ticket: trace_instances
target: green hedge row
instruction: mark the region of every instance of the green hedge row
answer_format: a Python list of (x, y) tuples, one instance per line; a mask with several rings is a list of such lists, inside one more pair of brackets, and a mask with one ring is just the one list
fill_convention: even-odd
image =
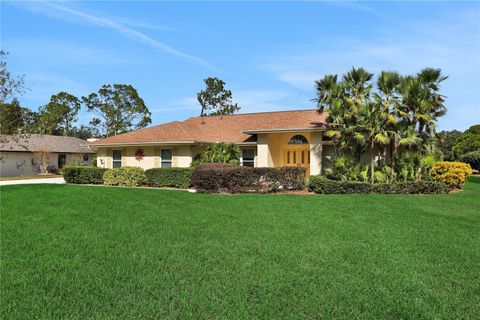
[(299, 190), (304, 188), (305, 172), (305, 168), (295, 167), (273, 168), (258, 168), (215, 164), (203, 164), (196, 167), (192, 175), (192, 184), (199, 192), (210, 192), (214, 193), (218, 192), (239, 193), (255, 193), (260, 192), (265, 193), (286, 190)]
[(193, 168), (159, 168), (149, 169), (145, 171), (141, 168), (137, 167), (124, 167), (112, 169), (107, 169), (90, 166), (68, 166), (63, 169), (63, 177), (67, 183), (80, 184), (102, 184), (118, 186), (140, 186), (146, 184), (153, 187), (165, 187), (186, 188), (190, 187)]
[(145, 171), (146, 176), (148, 185), (154, 187), (172, 187), (185, 189), (191, 186), (191, 181), (192, 175), (194, 168), (153, 168)]
[(80, 184), (103, 184), (103, 176), (107, 169), (90, 166), (67, 166), (62, 169), (62, 172), (64, 179), (67, 183)]
[(436, 181), (415, 181), (392, 183), (386, 183), (374, 184), (361, 182), (329, 180), (323, 176), (311, 176), (308, 183), (308, 190), (320, 194), (447, 194), (451, 189), (444, 183)]

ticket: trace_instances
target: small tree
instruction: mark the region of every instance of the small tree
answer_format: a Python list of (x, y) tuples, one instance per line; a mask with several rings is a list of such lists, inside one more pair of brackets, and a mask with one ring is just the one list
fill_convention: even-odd
[(204, 80), (206, 88), (198, 93), (197, 94), (197, 99), (201, 106), (201, 116), (220, 115), (227, 115), (232, 114), (240, 110), (240, 108), (236, 102), (235, 105), (232, 101), (232, 92), (225, 89), (225, 82), (220, 79), (210, 77)]
[(54, 156), (54, 152), (53, 154), (50, 150), (44, 149), (43, 149), (35, 152), (34, 155), (38, 160), (39, 161), (41, 166), (43, 169), (45, 174), (49, 173), (48, 172), (48, 167)]
[(211, 145), (206, 148), (203, 152), (200, 157), (196, 162), (199, 163), (219, 163), (238, 164), (240, 159), (240, 148), (236, 144), (219, 142)]

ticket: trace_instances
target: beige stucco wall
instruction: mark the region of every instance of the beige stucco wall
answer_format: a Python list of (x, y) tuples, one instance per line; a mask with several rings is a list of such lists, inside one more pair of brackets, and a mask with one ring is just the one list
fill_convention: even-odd
[[(113, 168), (113, 150), (122, 150), (122, 166), (131, 166), (140, 167), (144, 169), (157, 168), (161, 166), (161, 149), (172, 149), (172, 167), (189, 167), (192, 160), (192, 150), (191, 146), (176, 146), (148, 146), (108, 148), (98, 148), (97, 153), (97, 166), (107, 168)], [(138, 148), (144, 149), (144, 158), (140, 160), (135, 159), (135, 154)]]
[[(43, 171), (33, 152), (0, 152), (0, 177), (27, 176), (45, 172)], [(66, 164), (73, 164), (74, 161), (80, 160), (81, 161), (77, 164), (88, 165), (92, 163), (90, 162), (92, 155), (89, 156), (89, 161), (83, 161), (83, 154), (66, 154)], [(54, 153), (49, 165), (58, 169), (58, 153)]]
[(256, 166), (259, 167), (272, 167), (273, 165), (273, 161), (271, 151), (271, 149), (269, 145), (270, 143), (268, 134), (258, 134), (257, 137), (257, 157)]

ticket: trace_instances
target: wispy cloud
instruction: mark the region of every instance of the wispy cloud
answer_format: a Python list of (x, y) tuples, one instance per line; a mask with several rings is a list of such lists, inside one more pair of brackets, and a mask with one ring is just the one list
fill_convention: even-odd
[(122, 23), (116, 20), (95, 15), (59, 3), (39, 1), (41, 2), (20, 3), (22, 7), (32, 11), (69, 21), (77, 21), (111, 29), (126, 37), (143, 44), (148, 45), (156, 49), (193, 63), (206, 67), (213, 68), (213, 66), (207, 61), (196, 56), (183, 52), (157, 40), (131, 27), (127, 26), (128, 23)]
[(247, 113), (265, 111), (277, 111), (288, 110), (294, 108), (301, 108), (305, 106), (298, 106), (300, 105), (293, 106), (289, 104), (292, 94), (287, 90), (239, 90), (233, 92), (233, 99), (241, 108), (241, 113)]
[(90, 65), (122, 65), (135, 63), (131, 59), (123, 58), (116, 52), (107, 49), (91, 48), (68, 41), (60, 41), (55, 39), (43, 38), (27, 38), (23, 39), (9, 40), (3, 42), (3, 47), (14, 53), (17, 58), (37, 64), (37, 61), (41, 61), (43, 66), (53, 67), (54, 66)]
[(175, 31), (175, 29), (171, 27), (141, 21), (137, 21), (132, 19), (127, 18), (123, 18), (117, 17), (115, 20), (118, 22), (134, 27), (163, 31), (172, 32), (170, 31)]
[(353, 10), (366, 12), (374, 15), (380, 18), (385, 19), (387, 18), (384, 14), (377, 10), (369, 6), (364, 3), (360, 3), (359, 1), (325, 1), (325, 3), (330, 5), (344, 8)]

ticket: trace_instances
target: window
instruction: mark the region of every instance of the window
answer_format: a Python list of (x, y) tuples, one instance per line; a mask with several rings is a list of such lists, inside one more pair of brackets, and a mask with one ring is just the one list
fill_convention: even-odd
[(172, 150), (170, 149), (162, 149), (161, 152), (161, 167), (172, 167)]
[(83, 160), (84, 162), (88, 162), (89, 160), (89, 154), (84, 154), (83, 156)]
[(113, 150), (113, 168), (120, 168), (122, 165), (122, 154), (121, 150)]
[(302, 135), (295, 135), (289, 140), (288, 144), (308, 144), (308, 140)]
[(242, 153), (242, 166), (254, 167), (254, 160), (255, 154), (254, 150), (243, 150)]

